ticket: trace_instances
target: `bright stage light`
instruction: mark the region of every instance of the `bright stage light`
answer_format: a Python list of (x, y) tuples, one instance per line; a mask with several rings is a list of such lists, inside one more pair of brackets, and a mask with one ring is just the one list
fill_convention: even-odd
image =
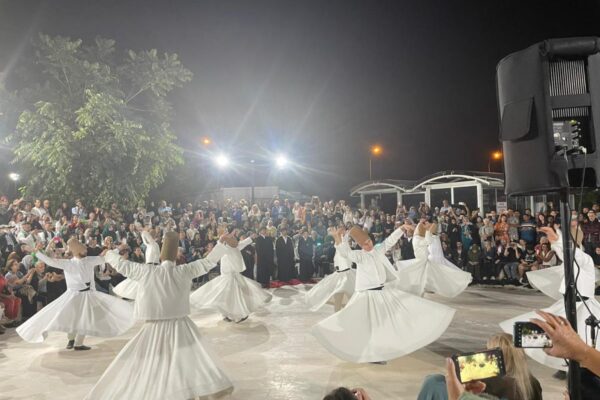
[(230, 163), (230, 161), (226, 154), (219, 154), (215, 159), (215, 161), (218, 167), (223, 168), (227, 167)]
[(289, 161), (285, 155), (278, 155), (276, 158), (276, 164), (277, 168), (282, 169), (286, 167), (289, 163)]
[(20, 179), (20, 175), (17, 173), (16, 173), (12, 172), (14, 173), (9, 173), (9, 179), (10, 179), (15, 182), (19, 180)]

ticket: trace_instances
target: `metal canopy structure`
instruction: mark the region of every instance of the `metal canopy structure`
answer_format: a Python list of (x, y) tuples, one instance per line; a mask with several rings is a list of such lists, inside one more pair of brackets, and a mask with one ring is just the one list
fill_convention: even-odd
[(354, 197), (361, 196), (361, 207), (365, 207), (366, 196), (381, 196), (385, 194), (396, 194), (398, 204), (411, 205), (423, 201), (433, 206), (440, 206), (442, 200), (446, 199), (452, 204), (465, 201), (471, 208), (478, 208), (484, 212), (494, 208), (499, 197), (503, 197), (503, 191), (504, 185), (503, 174), (482, 172), (448, 170), (426, 176), (419, 180), (388, 180), (366, 181), (352, 188), (349, 194)]

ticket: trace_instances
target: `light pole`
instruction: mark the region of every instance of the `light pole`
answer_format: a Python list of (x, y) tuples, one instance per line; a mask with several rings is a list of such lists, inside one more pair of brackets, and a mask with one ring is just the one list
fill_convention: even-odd
[(8, 174), (9, 179), (12, 181), (13, 181), (14, 186), (14, 190), (18, 196), (18, 192), (17, 183), (20, 179), (20, 174), (13, 172), (12, 172)]
[(382, 147), (378, 145), (373, 145), (370, 150), (369, 165), (369, 180), (372, 180), (372, 163), (373, 157), (378, 157), (382, 152)]
[(497, 150), (491, 153), (488, 158), (488, 173), (492, 172), (491, 171), (491, 164), (492, 160), (496, 161), (501, 160), (503, 155), (501, 151)]

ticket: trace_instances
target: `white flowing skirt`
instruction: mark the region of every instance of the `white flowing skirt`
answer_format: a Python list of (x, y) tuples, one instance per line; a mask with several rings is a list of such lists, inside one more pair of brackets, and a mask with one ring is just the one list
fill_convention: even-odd
[(320, 322), (312, 328), (312, 333), (325, 348), (339, 358), (356, 363), (385, 361), (409, 354), (437, 340), (449, 326), (455, 312), (452, 308), (394, 289), (386, 287), (382, 290), (368, 290), (355, 292), (348, 304), (341, 310)]
[(138, 282), (134, 280), (130, 279), (125, 279), (113, 288), (113, 293), (121, 297), (128, 299), (135, 300), (137, 295), (138, 287)]
[(270, 301), (272, 297), (270, 293), (262, 288), (260, 284), (238, 273), (228, 273), (211, 280), (199, 288), (190, 295), (190, 301), (193, 307), (197, 309), (210, 309), (215, 310), (232, 320), (239, 321), (258, 309)]
[[(541, 349), (524, 349), (526, 354), (536, 361), (551, 368), (566, 371), (567, 367), (564, 359), (554, 357), (547, 354)], [(582, 302), (577, 302), (577, 323), (578, 333), (581, 338), (591, 344), (591, 336), (590, 329), (585, 324), (585, 320), (589, 317), (589, 313)], [(501, 329), (506, 333), (513, 334), (513, 327), (515, 322), (520, 321), (528, 322), (532, 318), (540, 318), (539, 315), (532, 311), (502, 322), (500, 324)], [(566, 317), (564, 305), (564, 300), (562, 298), (549, 307), (542, 310), (557, 315)], [(596, 317), (600, 315), (600, 304), (594, 299), (587, 299), (586, 303)], [(596, 346), (600, 351), (600, 341), (598, 341)]]
[(83, 292), (68, 290), (58, 298), (43, 308), (18, 328), (17, 332), (24, 340), (34, 343), (39, 343), (44, 341), (49, 331), (57, 331), (89, 336), (110, 337), (121, 335), (132, 327), (135, 321), (133, 315), (133, 305), (114, 296), (91, 290)]
[(472, 280), (472, 275), (457, 268), (453, 268), (428, 260), (413, 259), (411, 260), (401, 261), (397, 263), (398, 270), (397, 275), (397, 279), (392, 284), (395, 288), (420, 296), (426, 291), (430, 291), (449, 298), (455, 297), (464, 291)]
[(311, 311), (316, 311), (326, 304), (334, 294), (345, 293), (350, 299), (354, 292), (356, 277), (356, 271), (352, 269), (349, 269), (341, 272), (335, 272), (330, 274), (324, 278), (314, 286), (306, 294), (306, 301), (309, 306)]
[(560, 287), (564, 277), (564, 268), (563, 264), (558, 266), (550, 267), (535, 271), (530, 271), (526, 273), (529, 282), (531, 286), (548, 296), (556, 300), (564, 298), (560, 291)]
[(84, 399), (89, 400), (112, 400), (116, 399), (147, 400), (185, 400), (200, 396), (204, 396), (230, 388), (232, 384), (206, 348), (197, 327), (187, 316), (179, 319), (147, 321), (142, 327), (139, 333), (129, 341), (109, 366), (94, 387)]

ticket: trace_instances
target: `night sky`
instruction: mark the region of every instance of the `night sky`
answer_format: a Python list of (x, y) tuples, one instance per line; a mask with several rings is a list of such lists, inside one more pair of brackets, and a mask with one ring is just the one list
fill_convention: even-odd
[[(98, 35), (115, 39), (119, 50), (156, 48), (162, 51), (178, 53), (184, 65), (195, 74), (192, 82), (172, 95), (175, 108), (174, 127), (182, 145), (193, 153), (201, 150), (200, 137), (210, 135), (223, 150), (252, 149), (259, 153), (285, 152), (300, 165), (278, 178), (286, 188), (329, 196), (346, 196), (349, 187), (368, 178), (369, 144), (378, 143), (384, 147), (384, 155), (374, 163), (374, 178), (414, 179), (444, 169), (487, 170), (488, 154), (498, 147), (495, 87), (495, 67), (500, 58), (544, 39), (554, 37), (600, 35), (600, 7), (596, 1), (560, 2), (550, 8), (547, 1), (322, 1), (162, 1), (50, 1), (0, 0), (0, 70), (5, 71), (8, 85), (15, 66), (28, 60), (32, 35), (41, 32), (90, 40)], [(184, 168), (205, 169), (210, 167), (193, 156)], [(247, 176), (229, 176), (229, 184), (247, 184)]]

